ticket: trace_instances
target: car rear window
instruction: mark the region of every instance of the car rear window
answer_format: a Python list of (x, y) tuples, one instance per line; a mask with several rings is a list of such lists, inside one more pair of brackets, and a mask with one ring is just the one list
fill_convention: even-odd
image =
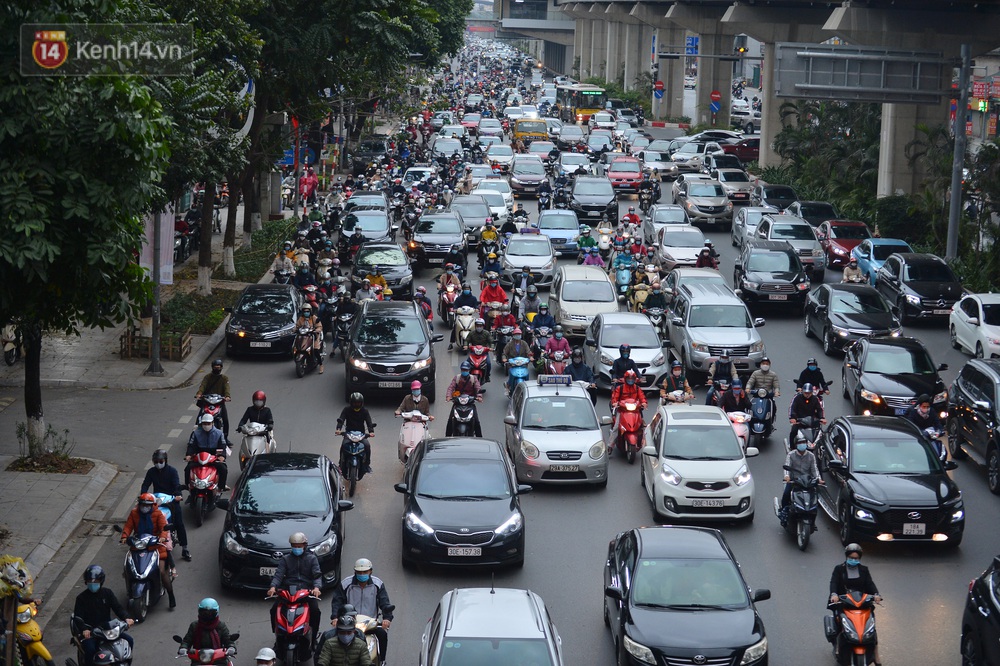
[(496, 664), (528, 664), (540, 666), (551, 666), (552, 662), (546, 642), (542, 639), (496, 638), (455, 638), (449, 637), (442, 644), (438, 666), (460, 666)]
[(780, 225), (776, 224), (773, 228), (771, 234), (771, 239), (786, 240), (815, 240), (815, 236), (811, 227), (805, 224), (784, 224)]

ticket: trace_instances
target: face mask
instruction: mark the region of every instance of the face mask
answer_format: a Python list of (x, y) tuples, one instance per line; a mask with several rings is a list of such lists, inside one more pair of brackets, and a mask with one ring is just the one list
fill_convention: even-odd
[(206, 424), (202, 424), (202, 428), (205, 432), (209, 432), (210, 431), (214, 428), (214, 424), (210, 423), (204, 423)]
[(846, 564), (851, 567), (857, 567), (860, 563), (860, 559), (854, 558), (847, 558), (846, 560)]
[(463, 290), (463, 295), (471, 295), (471, 290)]
[(466, 378), (470, 376), (470, 372), (466, 370), (461, 372), (461, 376), (464, 378)]
[(652, 289), (652, 293), (656, 295), (660, 294), (662, 292), (658, 289), (654, 289), (653, 291)]
[(264, 406), (264, 402), (259, 400), (253, 401), (254, 408), (260, 409)]
[(356, 573), (356, 577), (358, 581), (359, 582), (363, 583), (367, 583), (370, 579), (371, 574), (366, 574)]
[(361, 407), (362, 406), (352, 406), (353, 411), (357, 412), (360, 411)]
[(476, 325), (475, 330), (478, 332), (482, 332), (484, 331), (484, 327), (480, 325)]
[(917, 408), (917, 409), (920, 414), (925, 416), (930, 412), (929, 407), (925, 407), (921, 406)]
[(354, 633), (346, 634), (338, 633), (338, 640), (344, 645), (349, 645), (353, 642), (354, 638)]
[(217, 375), (221, 374), (222, 370), (222, 368), (212, 368), (212, 373), (216, 375)]
[(796, 445), (796, 449), (800, 452), (805, 452), (807, 449), (807, 444), (805, 443), (800, 443)]
[(448, 270), (447, 273), (449, 275), (453, 275), (454, 271), (452, 270)]
[(768, 372), (770, 368), (770, 365), (768, 364), (764, 364), (760, 366), (760, 369), (764, 372)]
[(150, 514), (152, 511), (152, 507), (146, 506), (141, 506), (143, 507), (139, 507), (139, 509), (140, 513), (145, 514)]
[(519, 341), (522, 340), (522, 335), (514, 335), (513, 338), (515, 341)]
[(563, 337), (563, 333), (562, 332), (558, 332), (554, 334), (556, 339), (560, 339)]
[(89, 592), (95, 593), (99, 591), (102, 584), (94, 582), (95, 583), (87, 583), (86, 587)]
[(627, 385), (632, 386), (635, 384), (635, 380), (631, 379), (627, 379), (626, 382)]
[(167, 463), (163, 462), (157, 462), (153, 465), (158, 469), (164, 469)]
[(672, 371), (672, 375), (675, 377), (680, 377), (682, 373), (680, 369), (677, 369)]
[(740, 389), (734, 389), (733, 392), (734, 396), (738, 398), (743, 396), (742, 395), (743, 391)]
[(293, 555), (299, 556), (303, 555), (304, 551), (304, 548), (300, 547), (292, 547), (291, 551)]
[(626, 351), (622, 353), (622, 358), (629, 358), (630, 354), (630, 352)]
[(818, 366), (814, 365), (808, 365), (807, 367), (810, 371), (814, 371), (816, 370)]

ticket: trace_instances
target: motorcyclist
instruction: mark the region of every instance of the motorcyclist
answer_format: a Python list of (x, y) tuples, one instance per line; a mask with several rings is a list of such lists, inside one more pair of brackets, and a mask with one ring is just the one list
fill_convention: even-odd
[(701, 249), (697, 257), (695, 265), (696, 268), (705, 268), (718, 269), (718, 260), (712, 257), (710, 250), (706, 247)]
[(333, 241), (328, 239), (323, 242), (322, 249), (316, 254), (317, 267), (321, 261), (328, 258), (331, 262), (331, 269), (333, 260), (337, 258), (337, 253), (333, 246)]
[[(529, 267), (525, 266), (521, 271), (514, 272), (511, 277), (512, 285), (512, 294), (516, 288), (522, 289), (522, 293), (526, 293), (530, 292), (531, 288), (537, 280), (538, 276), (532, 273)], [(537, 286), (535, 291), (537, 294)]]
[(488, 273), (493, 272), (499, 275), (502, 271), (502, 265), (495, 252), (491, 252), (486, 255), (486, 259), (482, 266), (479, 276), (485, 278)]
[(485, 376), (481, 379), (483, 383), (489, 383), (492, 366), (489, 351), (493, 346), (493, 339), (490, 333), (486, 328), (486, 322), (481, 316), (475, 320), (473, 329), (468, 335), (466, 343), (470, 349), (476, 345), (481, 345), (486, 348), (486, 352), (485, 356), (486, 362)]
[(799, 428), (799, 420), (808, 417), (817, 418), (822, 425), (826, 423), (822, 402), (814, 394), (814, 390), (812, 384), (806, 384), (801, 387), (801, 391), (792, 399), (789, 409), (789, 419), (791, 426), (789, 436), (789, 441), (795, 441)]
[(803, 436), (799, 435), (795, 441), (795, 446), (789, 450), (786, 456), (783, 468), (785, 469), (783, 480), (785, 484), (781, 502), (781, 509), (779, 515), (780, 522), (783, 527), (787, 525), (787, 514), (793, 488), (793, 479), (803, 476), (818, 479), (820, 484), (825, 484), (820, 475), (815, 455), (808, 448), (809, 444)]
[(202, 380), (196, 393), (195, 398), (199, 407), (205, 407), (201, 400), (204, 394), (215, 394), (222, 395), (224, 399), (220, 406), (220, 416), (223, 426), (222, 433), (228, 443), (229, 424), (226, 403), (231, 401), (230, 383), (227, 375), (223, 374), (223, 362), (221, 358), (215, 358), (211, 364), (211, 373), (205, 376)]
[(271, 274), (281, 271), (286, 271), (291, 275), (294, 271), (294, 265), (289, 255), (292, 247), (291, 243), (286, 241), (282, 250), (277, 252), (270, 268)]
[(584, 225), (581, 230), (581, 233), (577, 241), (579, 247), (581, 251), (591, 248), (598, 248), (598, 241), (592, 236), (592, 229), (588, 226)]
[(611, 394), (610, 407), (615, 419), (612, 432), (616, 432), (618, 427), (619, 415), (618, 407), (621, 401), (630, 399), (634, 399), (638, 404), (640, 411), (644, 411), (647, 405), (647, 400), (643, 391), (638, 382), (638, 374), (633, 370), (628, 370), (624, 373), (623, 380), (615, 385)]
[(601, 268), (605, 268), (604, 261), (599, 252), (599, 248), (595, 247), (591, 247), (584, 252), (585, 256), (582, 262), (583, 265), (588, 265), (597, 266)]
[(439, 293), (444, 292), (449, 284), (454, 286), (457, 290), (461, 288), (461, 281), (455, 271), (455, 265), (451, 263), (445, 263), (445, 272), (441, 274), (438, 280), (438, 289)]
[(537, 332), (541, 328), (547, 327), (551, 330), (555, 328), (556, 323), (554, 318), (549, 312), (549, 308), (546, 302), (539, 302), (537, 313), (533, 319), (531, 325), (533, 332)]
[(933, 411), (931, 395), (925, 394), (921, 394), (916, 400), (914, 404), (907, 410), (905, 418), (913, 423), (922, 431), (929, 428), (934, 430), (939, 433), (943, 431), (942, 423), (938, 414)]
[(713, 405), (715, 389), (714, 382), (721, 378), (724, 378), (731, 382), (739, 377), (735, 365), (731, 361), (728, 350), (724, 350), (717, 359), (710, 364), (707, 379), (710, 387), (706, 399), (705, 405)]
[(325, 640), (322, 644), (316, 662), (317, 666), (372, 666), (371, 658), (366, 641), (361, 633), (357, 630), (355, 615), (345, 614), (336, 619), (335, 627), (337, 640)]
[(177, 607), (170, 573), (174, 566), (167, 545), (170, 537), (165, 516), (158, 508), (155, 497), (149, 493), (142, 493), (138, 498), (136, 506), (132, 508), (122, 528), (120, 540), (123, 545), (131, 534), (146, 535), (153, 535), (159, 537), (159, 543), (156, 547), (159, 553), (159, 570), (163, 589), (167, 592), (170, 609)]
[(519, 230), (517, 226), (513, 217), (508, 217), (501, 226), (498, 233), (502, 236), (517, 234)]
[(713, 242), (710, 240), (705, 240), (704, 244), (706, 249), (708, 249), (710, 255), (715, 261), (717, 266), (721, 256), (715, 248)]
[(667, 271), (664, 268), (664, 263), (657, 255), (655, 246), (646, 246), (645, 256), (641, 260), (645, 266), (654, 266), (656, 274), (662, 277)]
[[(845, 548), (845, 562), (835, 566), (831, 575), (829, 604), (836, 603), (840, 595), (857, 592), (874, 596), (875, 602), (879, 603), (883, 600), (880, 595), (868, 568), (860, 563), (864, 551), (858, 543), (850, 543)], [(873, 658), (876, 665), (880, 664), (878, 645), (876, 643)], [(835, 652), (840, 641), (835, 641)], [(838, 618), (837, 627), (842, 626)]]
[(357, 613), (376, 619), (381, 611), (382, 621), (372, 632), (378, 641), (380, 659), (385, 662), (387, 647), (387, 631), (393, 619), (393, 606), (390, 600), (385, 583), (378, 577), (373, 575), (373, 565), (370, 559), (362, 557), (355, 561), (354, 575), (345, 578), (332, 590), (332, 607), (336, 609), (346, 604), (353, 606)]
[(373, 287), (381, 287), (384, 291), (388, 286), (386, 280), (382, 274), (380, 267), (374, 264), (370, 266), (370, 267), (365, 277)]
[(629, 246), (620, 247), (617, 247), (614, 259), (612, 263), (612, 271), (616, 272), (621, 269), (625, 269), (632, 270), (635, 265)]
[(557, 324), (553, 328), (553, 334), (546, 343), (544, 350), (545, 355), (551, 359), (556, 351), (562, 351), (566, 357), (570, 357), (571, 349), (568, 341), (564, 336), (563, 330), (561, 325)]
[[(510, 304), (505, 302), (501, 307), (501, 314), (494, 318), (492, 328), (492, 334), (495, 341), (499, 344), (500, 340), (500, 329), (504, 327), (517, 327), (517, 319), (511, 312), (511, 308)], [(497, 347), (496, 354), (498, 360), (501, 356), (502, 349)]]
[[(294, 586), (298, 589), (311, 589), (308, 605), (313, 639), (319, 636), (320, 610), (317, 597), (321, 596), (322, 572), (318, 558), (308, 547), (308, 537), (302, 532), (296, 532), (289, 536), (291, 551), (279, 560), (275, 573), (270, 580), (270, 585), (266, 597), (275, 597), (278, 589), (285, 589)], [(281, 600), (276, 600), (270, 609), (271, 631), (275, 632), (276, 614)]]
[(523, 203), (518, 203), (517, 208), (514, 212), (512, 217), (515, 224), (526, 225), (529, 219), (529, 215), (528, 211), (524, 209)]
[(842, 283), (848, 283), (852, 282), (863, 283), (867, 281), (858, 265), (857, 257), (851, 256), (848, 265), (844, 268), (842, 276)]
[[(450, 382), (446, 391), (449, 401), (457, 395), (468, 395), (473, 397), (472, 407), (474, 412), (473, 420), (475, 437), (482, 437), (481, 424), (475, 402), (479, 402), (483, 399), (480, 394), (480, 384), (477, 378), (471, 374), (471, 364), (467, 361), (463, 361), (460, 367), (460, 372)], [(452, 425), (453, 421), (450, 417), (446, 429), (445, 437), (449, 437), (453, 435)]]
[(238, 432), (246, 424), (250, 422), (259, 423), (268, 426), (269, 431), (273, 429), (273, 416), (270, 408), (266, 406), (267, 395), (261, 389), (252, 393), (252, 404), (246, 410), (238, 425)]
[(359, 302), (366, 300), (372, 300), (376, 299), (376, 294), (372, 287), (370, 279), (366, 277), (362, 281), (361, 287), (355, 292), (354, 299)]
[[(683, 371), (683, 365), (678, 361), (675, 360), (671, 362), (671, 368), (670, 372), (664, 379), (661, 384), (660, 396), (668, 402), (683, 403), (695, 397)], [(679, 398), (672, 395), (677, 391), (683, 391), (683, 396)]]
[(387, 288), (382, 291), (382, 296), (384, 301), (391, 301), (393, 298), (393, 292), (391, 288)]
[(573, 381), (580, 381), (585, 382), (589, 385), (593, 385), (595, 382), (594, 374), (590, 366), (584, 363), (584, 357), (582, 349), (578, 347), (572, 350), (571, 355), (571, 362), (566, 367), (565, 372), (573, 378)]
[(308, 265), (304, 264), (299, 267), (294, 279), (294, 285), (301, 290), (310, 285), (317, 285), (316, 277), (315, 276), (310, 269)]
[(225, 648), (227, 655), (236, 655), (236, 647), (227, 625), (219, 619), (219, 604), (214, 598), (204, 598), (198, 605), (198, 620), (191, 623), (181, 642), (178, 652), (179, 656), (186, 657), (190, 648), (199, 649)]
[(323, 358), (323, 347), (324, 335), (321, 318), (315, 315), (314, 316), (312, 307), (308, 302), (301, 307), (300, 314), (296, 322), (296, 329), (303, 328), (308, 328), (312, 330), (312, 352), (314, 360), (318, 367), (318, 373), (322, 375), (324, 371)]
[(807, 360), (806, 368), (802, 370), (795, 385), (800, 387), (806, 384), (812, 384), (816, 392), (828, 392), (829, 388), (821, 369), (819, 367), (816, 358), (812, 357)]
[(468, 274), (468, 262), (466, 254), (458, 247), (456, 246), (450, 249), (444, 260), (445, 264), (452, 263), (456, 271), (460, 276), (464, 276)]
[(739, 379), (735, 379), (728, 390), (722, 393), (718, 405), (724, 412), (751, 412), (751, 405), (746, 393), (743, 389), (742, 383)]
[(174, 496), (174, 500), (166, 505), (171, 513), (171, 521), (177, 533), (178, 542), (182, 549), (182, 556), (185, 561), (191, 561), (192, 557), (188, 549), (188, 543), (181, 505), (183, 491), (185, 486), (181, 484), (177, 469), (169, 465), (167, 451), (163, 449), (157, 449), (152, 455), (153, 466), (147, 470), (140, 488), (140, 493), (144, 494), (150, 492)]
[[(365, 473), (371, 473), (371, 446), (369, 438), (374, 436), (375, 425), (368, 410), (364, 405), (365, 400), (363, 394), (354, 391), (349, 397), (349, 404), (345, 406), (337, 420), (335, 434), (339, 436), (346, 431), (364, 432), (368, 435), (363, 441), (364, 449), (362, 473), (359, 478)], [(346, 475), (346, 469), (341, 469)]]
[(641, 236), (638, 234), (632, 238), (632, 242), (628, 246), (629, 250), (632, 255), (641, 266), (644, 266), (643, 259), (647, 252), (647, 247), (643, 244)]
[[(643, 174), (643, 179), (637, 188), (640, 195), (645, 192), (647, 192), (651, 195), (655, 195), (655, 183), (651, 180), (651, 176), (648, 172)], [(651, 203), (655, 203), (657, 200), (657, 196), (652, 196)]]
[(426, 293), (427, 291), (425, 286), (421, 285), (416, 288), (414, 293), (413, 302), (427, 306), (432, 312), (434, 305)]
[(666, 299), (663, 293), (659, 282), (654, 282), (651, 286), (650, 294), (647, 296), (644, 302), (644, 309), (654, 308), (667, 309), (667, 304)]
[(400, 404), (394, 412), (395, 416), (400, 416), (404, 412), (421, 411), (419, 412), (434, 421), (434, 417), (430, 415), (430, 403), (428, 397), (422, 394), (422, 383), (418, 380), (411, 381), (411, 392), (405, 396)]
[(610, 371), (610, 375), (612, 383), (622, 379), (629, 370), (638, 374), (638, 367), (635, 362), (630, 358), (631, 352), (630, 344), (624, 343), (619, 346), (619, 358), (614, 360)]
[[(73, 612), (73, 629), (79, 632), (78, 637), (84, 656), (84, 662), (86, 666), (93, 664), (93, 658), (98, 646), (97, 639), (91, 636), (92, 629), (110, 621), (112, 614), (126, 622), (129, 627), (133, 626), (135, 620), (128, 617), (127, 611), (120, 603), (112, 589), (103, 587), (107, 576), (100, 565), (89, 565), (85, 571), (83, 577), (86, 589), (76, 596)], [(122, 637), (127, 641), (131, 648), (135, 643), (129, 633), (122, 633)]]
[(780, 381), (776, 373), (770, 371), (772, 361), (766, 356), (762, 357), (759, 365), (759, 369), (753, 372), (748, 380), (746, 388), (748, 393), (752, 393), (759, 388), (763, 388), (776, 397), (780, 397)]
[(638, 227), (641, 223), (640, 217), (636, 214), (634, 206), (629, 206), (627, 214), (623, 216), (622, 221), (627, 223), (629, 225), (633, 225), (633, 229)]
[(511, 339), (504, 348), (501, 355), (501, 361), (505, 364), (512, 358), (522, 357), (526, 358), (533, 359), (533, 354), (528, 343), (522, 339), (522, 329), (515, 327), (512, 333)]
[(184, 460), (189, 461), (184, 471), (184, 477), (185, 483), (190, 477), (190, 471), (193, 465), (192, 461), (194, 456), (203, 451), (210, 453), (216, 456), (215, 468), (218, 474), (218, 485), (221, 492), (229, 489), (226, 483), (228, 475), (228, 469), (225, 463), (226, 445), (222, 431), (216, 428), (213, 416), (206, 413), (199, 418), (199, 426), (190, 435)]
[[(455, 300), (453, 305), (455, 309), (468, 306), (477, 309), (479, 308), (480, 304), (479, 300), (472, 294), (471, 286), (467, 283), (462, 285), (461, 291)], [(448, 347), (448, 351), (452, 350), (456, 341), (456, 333), (459, 326), (453, 326), (451, 332), (450, 342)]]
[[(486, 304), (494, 302), (503, 303), (507, 302), (508, 297), (506, 292), (500, 285), (497, 276), (492, 276), (488, 279), (486, 287), (482, 289), (479, 298), (484, 310)], [(485, 316), (485, 310), (480, 313)]]

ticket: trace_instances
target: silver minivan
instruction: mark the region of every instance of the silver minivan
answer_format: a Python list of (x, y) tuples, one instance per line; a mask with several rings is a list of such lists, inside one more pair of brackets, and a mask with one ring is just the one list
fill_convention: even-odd
[(826, 254), (815, 234), (815, 228), (804, 219), (798, 216), (782, 214), (769, 214), (762, 217), (754, 233), (754, 237), (769, 240), (787, 241), (797, 252), (801, 261), (810, 275), (811, 283), (822, 283), (825, 272), (826, 262)]
[(595, 266), (570, 265), (560, 267), (553, 283), (549, 302), (550, 312), (557, 323), (562, 325), (567, 336), (584, 336), (587, 328), (596, 316), (603, 313), (615, 313), (620, 310), (614, 287), (605, 271)]

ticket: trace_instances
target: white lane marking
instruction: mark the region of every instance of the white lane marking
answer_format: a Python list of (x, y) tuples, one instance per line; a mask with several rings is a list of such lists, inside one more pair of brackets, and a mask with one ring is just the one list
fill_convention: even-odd
[(187, 415), (179, 418), (178, 422), (182, 424), (190, 424), (192, 421), (194, 417), (191, 415)]
[(168, 434), (167, 436), (170, 438), (176, 438), (180, 436), (182, 432), (182, 429), (171, 429)]

